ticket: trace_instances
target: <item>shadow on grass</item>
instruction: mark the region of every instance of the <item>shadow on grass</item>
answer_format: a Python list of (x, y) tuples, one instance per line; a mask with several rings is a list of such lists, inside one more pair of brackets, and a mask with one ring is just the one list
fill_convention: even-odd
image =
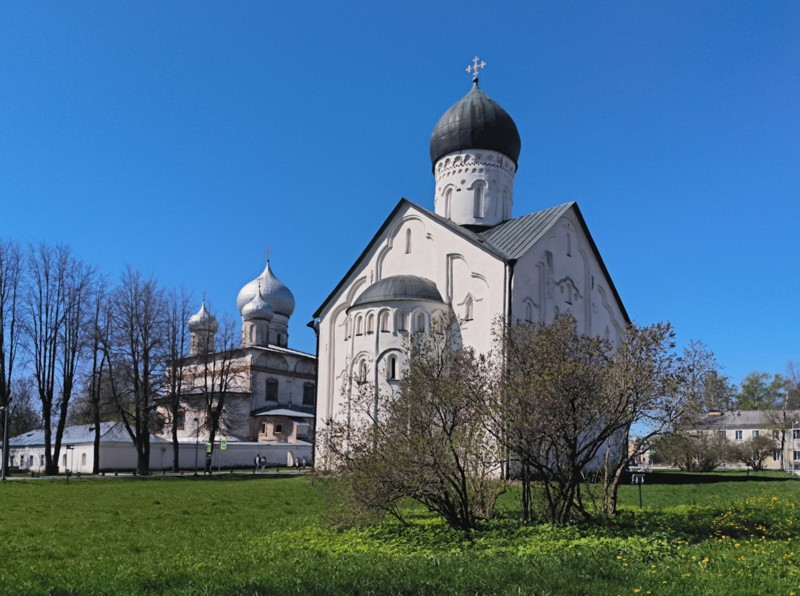
[[(658, 471), (645, 474), (645, 484), (666, 484), (670, 485), (727, 483), (734, 482), (783, 482), (797, 480), (797, 478), (786, 473), (768, 471), (747, 473), (738, 471), (734, 472), (722, 472), (700, 473)], [(628, 472), (623, 475), (622, 484), (631, 484), (631, 473)]]

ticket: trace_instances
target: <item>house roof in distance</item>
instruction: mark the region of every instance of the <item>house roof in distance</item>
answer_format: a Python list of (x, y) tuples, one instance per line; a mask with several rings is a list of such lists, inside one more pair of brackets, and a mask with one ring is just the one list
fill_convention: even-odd
[[(783, 411), (779, 410), (734, 410), (722, 412), (718, 411), (710, 412), (701, 419), (697, 427), (717, 430), (752, 429), (761, 429), (775, 427), (783, 423)], [(800, 429), (800, 411), (786, 411), (786, 423), (795, 425)]]
[[(65, 426), (62, 442), (62, 446), (90, 444), (94, 443), (95, 430), (93, 424)], [(133, 443), (131, 438), (122, 422), (101, 422), (100, 427), (101, 443)], [(45, 445), (44, 429), (39, 429), (10, 438), (9, 443), (10, 447), (40, 447)], [(151, 434), (150, 443), (168, 443), (168, 441)]]

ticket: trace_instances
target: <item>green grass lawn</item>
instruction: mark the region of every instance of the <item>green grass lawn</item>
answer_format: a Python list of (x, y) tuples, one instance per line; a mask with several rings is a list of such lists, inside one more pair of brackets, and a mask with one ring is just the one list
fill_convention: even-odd
[(520, 527), (514, 516), (515, 494), (504, 495), (498, 517), (470, 539), (443, 526), (435, 517), (415, 508), (410, 527), (391, 522), (369, 527), (338, 529), (325, 522), (328, 506), (307, 478), (218, 477), (212, 478), (74, 480), (70, 482), (38, 480), (5, 482), (0, 488), (0, 593), (166, 593), (181, 592), (219, 594), (262, 593), (431, 593), (648, 594), (800, 594), (800, 515), (797, 509), (800, 482), (752, 480), (714, 484), (644, 485), (644, 510), (639, 511), (636, 487), (624, 486), (621, 492), (622, 515), (604, 523), (577, 524), (564, 528), (543, 526)]

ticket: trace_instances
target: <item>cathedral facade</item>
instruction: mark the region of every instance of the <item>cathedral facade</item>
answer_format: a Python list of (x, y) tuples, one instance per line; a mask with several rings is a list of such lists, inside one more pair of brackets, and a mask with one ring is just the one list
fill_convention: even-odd
[(514, 182), (522, 142), (514, 121), (499, 104), (482, 93), (475, 75), (472, 89), (441, 116), (430, 138), (430, 155), (435, 181), (433, 211), (402, 198), (363, 251), (314, 315), (318, 320), (318, 359), (317, 428), (340, 413), (351, 397), (353, 378), (369, 382), (376, 387), (397, 384), (402, 370), (404, 341), (410, 333), (427, 332), (437, 315), (447, 312), (458, 317), (462, 342), (483, 354), (491, 349), (496, 319), (548, 323), (561, 312), (573, 315), (583, 333), (606, 338), (613, 343), (621, 337), (629, 318), (576, 202), (566, 203), (514, 218), (512, 214)]
[[(242, 453), (245, 442), (257, 444), (246, 453), (268, 455), (271, 464), (292, 464), (302, 458), (310, 461), (312, 452), (316, 371), (316, 362), (312, 355), (289, 348), (288, 322), (295, 309), (294, 295), (275, 275), (268, 260), (264, 271), (241, 289), (237, 297), (237, 305), (241, 318), (241, 339), (238, 346), (219, 345), (217, 321), (203, 303), (199, 311), (187, 320), (190, 339), (190, 355), (179, 362), (181, 381), (181, 404), (177, 420), (178, 440), (184, 443), (206, 442), (209, 438), (208, 399), (218, 400), (224, 393), (224, 405), (220, 415), (217, 440), (223, 438), (236, 444), (236, 451)], [(170, 412), (167, 403), (159, 406), (159, 415), (169, 422)], [(172, 424), (165, 424), (161, 437), (170, 438)], [(249, 455), (238, 458), (247, 464), (253, 459)]]

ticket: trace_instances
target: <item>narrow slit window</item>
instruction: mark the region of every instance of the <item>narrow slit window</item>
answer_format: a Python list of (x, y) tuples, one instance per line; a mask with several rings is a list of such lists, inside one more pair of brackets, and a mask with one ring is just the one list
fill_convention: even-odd
[(477, 220), (483, 218), (484, 214), (484, 184), (481, 182), (475, 182), (474, 187), (474, 216)]

